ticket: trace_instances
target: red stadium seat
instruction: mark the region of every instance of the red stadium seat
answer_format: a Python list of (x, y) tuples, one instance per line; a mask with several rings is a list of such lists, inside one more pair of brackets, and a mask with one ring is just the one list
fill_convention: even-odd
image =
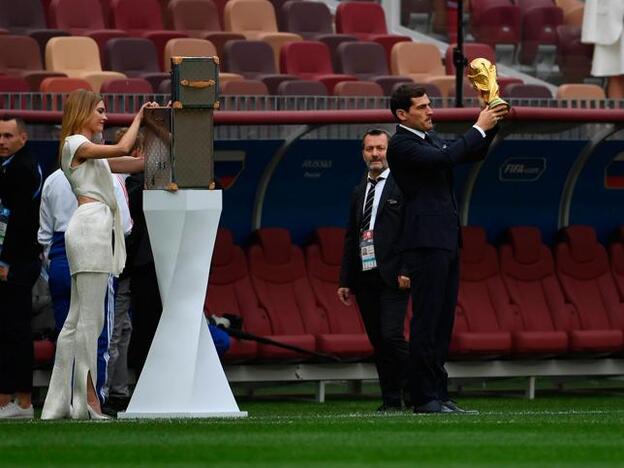
[[(225, 229), (219, 229), (215, 243), (204, 309), (207, 316), (229, 314), (241, 317), (243, 322), (243, 331), (260, 336), (268, 336), (272, 334), (270, 322), (266, 312), (259, 307), (258, 300), (252, 286), (245, 257), (241, 248), (234, 244), (231, 232)], [(230, 348), (224, 358), (229, 361), (252, 359), (257, 356), (258, 346), (256, 342), (245, 340), (232, 339)]]
[(461, 252), (461, 275), (455, 324), (450, 351), (454, 354), (509, 354), (512, 349), (512, 338), (509, 332), (504, 330), (504, 322), (515, 313), (500, 276), (496, 249), (487, 243), (484, 228), (470, 226), (462, 227), (463, 245)]
[(519, 0), (515, 2), (520, 6), (522, 13), (522, 36), (520, 53), (518, 59), (520, 63), (530, 65), (534, 63), (538, 53), (538, 47), (541, 45), (548, 45), (556, 47), (557, 43), (557, 38), (556, 27), (563, 24), (563, 10), (555, 5), (553, 0)]
[(339, 277), (344, 244), (345, 228), (318, 228), (315, 232), (315, 242), (306, 248), (306, 262), (310, 283), (317, 301), (325, 312), (329, 326), (329, 333), (317, 336), (317, 341), (320, 351), (337, 354), (342, 357), (362, 357), (372, 354), (372, 347), (369, 341), (355, 301), (350, 306), (346, 306), (340, 302), (336, 294), (339, 284)]
[(521, 35), (521, 11), (519, 7), (514, 5), (510, 0), (471, 0), (470, 5), (470, 29), (477, 42), (485, 43), (494, 49), (497, 44), (511, 44), (515, 46), (520, 43)]
[(336, 33), (352, 35), (363, 41), (371, 41), (379, 43), (384, 49), (387, 61), (389, 62), (392, 48), (396, 43), (400, 42), (411, 41), (410, 36), (404, 36), (388, 34), (384, 10), (380, 4), (369, 2), (344, 2), (337, 5), (335, 17)]
[(556, 271), (561, 282), (566, 300), (573, 304), (577, 312), (580, 331), (570, 331), (570, 349), (583, 351), (590, 347), (594, 351), (611, 352), (621, 350), (624, 342), (622, 331), (624, 327), (623, 319), (624, 315), (622, 305), (612, 276), (606, 251), (597, 241), (594, 229), (588, 226), (570, 226), (562, 231), (564, 240), (555, 247)]
[(577, 26), (562, 25), (557, 27), (558, 44), (556, 61), (559, 66), (564, 82), (575, 83), (581, 82), (590, 75), (592, 65), (594, 45), (581, 43), (581, 28)]
[(620, 300), (624, 301), (624, 227), (619, 227), (618, 233), (616, 241), (610, 245), (609, 252), (612, 273), (613, 273), (620, 297)]
[[(30, 93), (31, 91), (30, 87), (23, 77), (0, 76), (0, 108), (9, 109), (25, 109), (28, 107), (29, 97), (26, 93)], [(10, 98), (7, 94), (11, 94)]]
[[(494, 49), (490, 45), (483, 43), (464, 43), (464, 54), (469, 64), (474, 58), (487, 58), (492, 64), (496, 65), (496, 57)], [(456, 71), (455, 65), (453, 61), (453, 49), (458, 45), (454, 44), (450, 44), (447, 48), (445, 54), (445, 67), (447, 75), (455, 75)]]
[(357, 81), (356, 77), (352, 75), (334, 73), (328, 48), (324, 43), (316, 41), (299, 41), (288, 43), (283, 45), (281, 51), (281, 71), (286, 74), (295, 75), (304, 80), (316, 80), (321, 82), (326, 86), (329, 93), (331, 94), (336, 84), (345, 81)]
[(184, 33), (167, 30), (165, 30), (161, 9), (158, 0), (112, 0), (112, 11), (115, 27), (127, 31), (131, 36), (142, 37), (146, 38), (152, 41), (156, 47), (158, 62), (161, 70), (163, 70), (163, 55), (165, 46), (168, 40), (176, 38), (187, 37)]
[(565, 304), (563, 294), (555, 273), (552, 255), (548, 247), (542, 244), (539, 229), (532, 227), (514, 227), (509, 229), (509, 243), (500, 246), (500, 257), (501, 273), (511, 299), (519, 314), (513, 316), (511, 322), (514, 351), (518, 353), (565, 353), (568, 347), (568, 337), (565, 328), (559, 328), (558, 324), (570, 319), (571, 308)]
[[(318, 309), (308, 280), (302, 250), (291, 244), (290, 235), (287, 230), (280, 228), (264, 228), (256, 231), (257, 243), (249, 248), (248, 255), (251, 279), (261, 307), (267, 311), (272, 327), (273, 339), (313, 351), (317, 349), (315, 335), (329, 332), (322, 310)], [(301, 358), (302, 354), (269, 345), (259, 345), (259, 357), (268, 358)]]
[(35, 40), (30, 37), (26, 36), (0, 35), (0, 73), (10, 76), (16, 76), (25, 79), (32, 91), (39, 91), (40, 84), (45, 78), (52, 77), (62, 77), (67, 75), (61, 73), (53, 72), (49, 72), (43, 69), (39, 46)]

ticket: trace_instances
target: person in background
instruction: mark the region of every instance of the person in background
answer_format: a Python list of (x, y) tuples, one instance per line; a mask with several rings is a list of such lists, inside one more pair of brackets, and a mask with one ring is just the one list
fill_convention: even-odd
[(33, 346), (31, 333), (32, 289), (41, 269), (40, 250), (36, 238), (42, 176), (42, 172), (36, 160), (26, 147), (28, 137), (25, 124), (21, 119), (3, 116), (0, 120), (0, 398), (0, 419), (33, 417), (33, 408), (31, 400), (32, 388)]
[(382, 394), (382, 405), (376, 410), (380, 412), (401, 411), (404, 399), (409, 397), (408, 391), (404, 393), (407, 381), (407, 365), (408, 349), (404, 334), (404, 324), (409, 296), (409, 280), (401, 271), (401, 258), (396, 246), (401, 232), (403, 209), (403, 197), (388, 167), (386, 157), (389, 135), (384, 129), (370, 129), (362, 137), (362, 156), (367, 168), (367, 176), (353, 191), (346, 231), (338, 297), (342, 303), (348, 306), (354, 293), (370, 341), (374, 349), (374, 357)]

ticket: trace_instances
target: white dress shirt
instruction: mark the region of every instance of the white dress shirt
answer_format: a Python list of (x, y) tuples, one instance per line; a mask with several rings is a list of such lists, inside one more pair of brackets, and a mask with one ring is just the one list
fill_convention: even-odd
[[(375, 225), (376, 215), (382, 193), (387, 179), (390, 173), (390, 169), (388, 168), (379, 175), (377, 185), (376, 183), (375, 189), (372, 210), (370, 224), (367, 230), (373, 230)], [(362, 212), (364, 211), (364, 207), (366, 202), (367, 195), (370, 189), (372, 184), (367, 181), (366, 192), (364, 199), (364, 203), (362, 207)], [(368, 177), (370, 178), (370, 174)]]

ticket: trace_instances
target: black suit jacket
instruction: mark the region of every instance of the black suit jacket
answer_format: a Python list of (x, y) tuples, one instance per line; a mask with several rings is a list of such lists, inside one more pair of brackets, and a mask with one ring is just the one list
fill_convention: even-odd
[[(385, 183), (377, 211), (374, 229), (374, 247), (379, 272), (384, 282), (390, 287), (398, 288), (398, 276), (401, 270), (400, 253), (397, 247), (401, 231), (404, 204), (403, 196), (391, 173)], [(349, 216), (347, 223), (340, 277), (340, 286), (357, 289), (358, 278), (362, 268), (360, 253), (360, 227), (367, 184), (367, 177), (365, 177), (352, 193)]]
[(401, 250), (429, 247), (454, 250), (461, 242), (457, 204), (453, 189), (453, 168), (456, 164), (483, 159), (496, 133), (496, 129), (486, 132), (485, 138), (473, 127), (455, 141), (446, 144), (435, 135), (431, 135), (433, 144), (399, 125), (395, 134), (390, 140), (387, 155), (387, 159), (392, 172), (405, 197), (405, 217), (400, 243)]
[[(16, 263), (37, 260), (41, 249), (36, 237), (39, 226), (40, 190), (42, 182), (41, 173), (37, 162), (33, 155), (24, 146), (14, 155), (12, 160), (5, 166), (0, 168), (0, 199), (3, 205), (10, 210), (8, 225), (2, 250), (0, 254), (0, 260), (10, 265)], [(0, 158), (0, 164), (8, 159)]]

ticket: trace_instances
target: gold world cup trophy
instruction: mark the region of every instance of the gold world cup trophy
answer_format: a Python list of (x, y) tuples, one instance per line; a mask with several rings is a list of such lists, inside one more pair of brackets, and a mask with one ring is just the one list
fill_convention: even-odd
[(468, 70), (467, 76), (472, 85), (482, 98), (490, 109), (503, 105), (510, 109), (511, 105), (499, 97), (499, 87), (496, 78), (496, 67), (488, 60), (484, 58), (476, 58), (470, 62)]

